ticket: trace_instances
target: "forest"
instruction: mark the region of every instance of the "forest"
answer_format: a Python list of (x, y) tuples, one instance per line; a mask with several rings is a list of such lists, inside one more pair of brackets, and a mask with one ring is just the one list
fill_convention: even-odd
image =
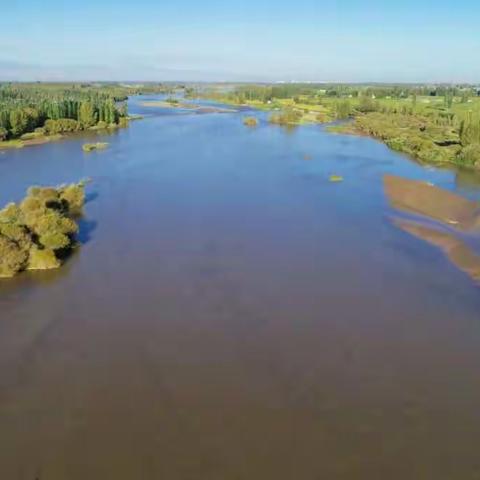
[(148, 93), (169, 92), (172, 87), (160, 84), (152, 84), (144, 86), (125, 86), (118, 84), (50, 84), (34, 83), (26, 84), (8, 83), (0, 85), (0, 141), (20, 139), (26, 140), (41, 136), (65, 133), (88, 129), (93, 127), (102, 128), (121, 126), (126, 126), (128, 115), (126, 100), (131, 95)]

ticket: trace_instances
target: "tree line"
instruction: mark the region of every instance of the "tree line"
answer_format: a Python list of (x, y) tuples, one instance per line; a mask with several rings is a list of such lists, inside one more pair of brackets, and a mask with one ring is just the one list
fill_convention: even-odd
[(20, 138), (22, 136), (51, 134), (81, 130), (96, 126), (104, 127), (126, 123), (128, 115), (126, 101), (130, 95), (157, 93), (169, 93), (182, 86), (151, 83), (142, 85), (50, 83), (8, 83), (0, 85), (0, 141)]
[(20, 85), (10, 84), (0, 86), (0, 140), (15, 139), (27, 133), (36, 132), (42, 134), (60, 133), (64, 131), (71, 131), (85, 129), (100, 124), (110, 125), (119, 123), (121, 119), (127, 116), (127, 110), (124, 101), (127, 98), (125, 94), (119, 95), (120, 91), (115, 89), (103, 88), (98, 91), (90, 87), (76, 88), (59, 86), (51, 87)]

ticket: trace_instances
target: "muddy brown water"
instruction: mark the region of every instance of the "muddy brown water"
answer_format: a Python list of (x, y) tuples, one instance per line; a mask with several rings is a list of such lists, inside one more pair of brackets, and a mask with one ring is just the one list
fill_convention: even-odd
[[(243, 127), (243, 113), (190, 115), (148, 108), (149, 117), (99, 141), (111, 142), (108, 150), (85, 154), (80, 138), (0, 154), (0, 202), (20, 199), (29, 184), (55, 184), (92, 176), (81, 232), (82, 249), (59, 271), (27, 274), (0, 283), (0, 479), (8, 480), (269, 480), (378, 479), (459, 480), (480, 478), (480, 289), (471, 278), (442, 252), (443, 241), (429, 242), (421, 228), (450, 229), (453, 225), (432, 225), (440, 220), (427, 209), (400, 208), (385, 191), (385, 174), (427, 182), (474, 202), (480, 198), (479, 179), (470, 173), (425, 169), (371, 139), (333, 135), (316, 126), (287, 131), (268, 125), (262, 112), (258, 129)], [(479, 240), (476, 231), (448, 231), (478, 254)], [(398, 227), (398, 220), (417, 223), (408, 232)], [(132, 110), (142, 113), (141, 100), (131, 99)], [(329, 183), (331, 173), (345, 177), (343, 183)]]

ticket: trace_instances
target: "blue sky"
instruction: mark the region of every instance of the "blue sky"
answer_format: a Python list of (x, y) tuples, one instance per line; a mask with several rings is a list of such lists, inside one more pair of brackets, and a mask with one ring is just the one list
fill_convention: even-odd
[(242, 1), (192, 0), (83, 0), (74, 2), (66, 0), (6, 0), (0, 11), (0, 80), (103, 80), (268, 81), (293, 80), (358, 82), (362, 81), (437, 82), (480, 82), (480, 63), (477, 58), (480, 47), (480, 0), (474, 0), (298, 0), (246, 0)]

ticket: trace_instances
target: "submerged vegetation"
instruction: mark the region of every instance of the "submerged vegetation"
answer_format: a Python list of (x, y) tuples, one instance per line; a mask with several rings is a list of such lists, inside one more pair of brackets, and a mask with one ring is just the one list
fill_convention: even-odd
[(18, 204), (10, 203), (0, 212), (0, 277), (11, 277), (24, 270), (45, 270), (59, 267), (64, 259), (68, 256), (75, 244), (74, 236), (78, 231), (78, 226), (74, 218), (81, 214), (85, 199), (84, 189), (85, 181), (80, 183), (56, 187), (31, 187), (25, 199)]
[(480, 169), (480, 103), (479, 90), (469, 85), (366, 85), (314, 84), (280, 84), (276, 85), (240, 85), (232, 87), (219, 86), (189, 94), (193, 96), (210, 98), (225, 103), (247, 105), (264, 110), (273, 110), (269, 123), (288, 126), (343, 121), (329, 128), (333, 132), (370, 135), (383, 141), (391, 148), (409, 155), (423, 163), (452, 164)]
[(330, 182), (334, 183), (338, 183), (343, 181), (345, 179), (342, 176), (333, 174), (334, 175), (330, 175), (329, 180)]
[(90, 152), (96, 150), (102, 150), (107, 148), (109, 144), (106, 142), (98, 142), (96, 143), (88, 143), (83, 145), (82, 148), (84, 152)]

